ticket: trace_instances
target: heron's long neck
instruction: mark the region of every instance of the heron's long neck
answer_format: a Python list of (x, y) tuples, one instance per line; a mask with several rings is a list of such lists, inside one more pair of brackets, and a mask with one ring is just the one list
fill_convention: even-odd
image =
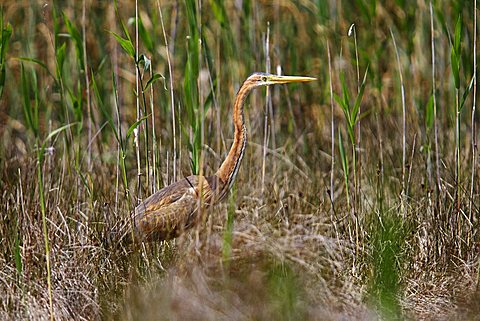
[(251, 90), (251, 87), (245, 85), (244, 83), (237, 94), (234, 104), (233, 112), (234, 132), (234, 141), (226, 158), (218, 170), (216, 174), (227, 187), (230, 188), (234, 181), (244, 154), (247, 140), (247, 133), (244, 121), (243, 106), (246, 98)]

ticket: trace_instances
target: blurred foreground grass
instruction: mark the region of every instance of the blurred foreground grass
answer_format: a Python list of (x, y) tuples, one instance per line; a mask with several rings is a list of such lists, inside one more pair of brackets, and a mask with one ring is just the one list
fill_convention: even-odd
[[(4, 250), (0, 260), (0, 319), (93, 319), (264, 320), (479, 319), (479, 175), (475, 69), (476, 55), (474, 3), (467, 1), (395, 1), (383, 3), (372, 1), (151, 1), (135, 2), (59, 1), (4, 1), (1, 6), (0, 73), (0, 243)], [(111, 230), (129, 222), (130, 212), (141, 199), (189, 173), (214, 173), (232, 141), (231, 105), (237, 89), (252, 71), (269, 71), (318, 77), (318, 82), (307, 86), (274, 87), (252, 93), (246, 109), (250, 142), (230, 200), (210, 211), (199, 228), (171, 242), (129, 246), (107, 241)]]

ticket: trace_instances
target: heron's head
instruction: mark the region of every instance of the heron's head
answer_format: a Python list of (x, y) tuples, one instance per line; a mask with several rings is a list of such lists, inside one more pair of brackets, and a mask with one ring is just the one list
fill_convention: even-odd
[(283, 84), (297, 82), (309, 82), (317, 79), (312, 77), (296, 76), (284, 76), (269, 74), (270, 73), (255, 72), (247, 78), (246, 83), (248, 83), (250, 86), (252, 88), (260, 86), (265, 86), (279, 84)]

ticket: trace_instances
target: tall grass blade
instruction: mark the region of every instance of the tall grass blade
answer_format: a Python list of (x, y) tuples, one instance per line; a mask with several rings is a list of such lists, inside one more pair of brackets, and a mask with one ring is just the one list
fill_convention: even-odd
[(120, 45), (129, 56), (135, 59), (135, 53), (136, 55), (135, 49), (131, 40), (132, 39), (127, 39), (122, 37), (114, 32), (110, 31), (110, 32), (115, 38)]
[(147, 82), (145, 85), (145, 88), (143, 90), (145, 91), (152, 85), (157, 81), (160, 79), (166, 80), (164, 79), (166, 78), (162, 75), (158, 73), (154, 73), (151, 77)]
[(0, 46), (0, 99), (2, 98), (5, 85), (6, 77), (6, 55), (8, 47), (9, 41), (13, 32), (12, 26), (8, 22), (4, 28), (3, 19), (3, 9), (1, 13), (0, 24), (1, 31)]
[(338, 130), (339, 136), (339, 146), (340, 158), (342, 166), (346, 193), (347, 197), (347, 202), (349, 208), (350, 201), (349, 192), (349, 166), (348, 161), (343, 142), (343, 138), (340, 129)]
[(155, 52), (155, 45), (150, 34), (146, 29), (142, 20), (141, 15), (138, 18), (138, 29), (139, 35), (142, 40), (142, 42), (146, 49), (152, 54)]
[(177, 154), (176, 131), (176, 126), (175, 105), (173, 87), (173, 69), (172, 62), (170, 58), (170, 51), (168, 41), (166, 34), (164, 23), (163, 16), (159, 0), (157, 0), (157, 6), (159, 15), (165, 44), (165, 48), (168, 66), (169, 81), (170, 105), (171, 114), (172, 122), (173, 148), (173, 162), (172, 160), (173, 166), (173, 180), (176, 181), (176, 174)]
[(38, 120), (36, 116), (37, 112), (35, 110), (38, 106), (32, 106), (31, 103), (30, 93), (31, 93), (30, 87), (30, 82), (25, 71), (23, 64), (21, 64), (21, 84), (23, 100), (23, 107), (26, 125), (26, 126), (32, 130), (35, 137), (39, 136), (38, 135)]
[(369, 294), (379, 309), (382, 316), (387, 320), (403, 320), (399, 297), (401, 291), (402, 263), (403, 265), (406, 230), (402, 223), (402, 219), (394, 214), (379, 213), (380, 219), (376, 220), (373, 228), (370, 249), (372, 257), (371, 265), (372, 273), (369, 289)]
[[(61, 132), (70, 127), (77, 124), (68, 124), (59, 128), (58, 128), (53, 131), (46, 137), (41, 145), (41, 148), (37, 148), (37, 176), (38, 182), (39, 198), (41, 209), (42, 223), (42, 227), (44, 239), (45, 255), (47, 274), (47, 282), (49, 305), (50, 319), (53, 321), (55, 318), (53, 307), (53, 297), (52, 282), (51, 277), (52, 271), (50, 253), (50, 244), (47, 223), (47, 212), (45, 194), (44, 190), (43, 167), (43, 162), (46, 145), (51, 139)], [(37, 146), (40, 140), (37, 137)]]
[(131, 125), (127, 131), (126, 136), (126, 140), (128, 140), (131, 135), (137, 128), (141, 123), (149, 117), (149, 115), (147, 115), (141, 118), (137, 121)]
[[(477, 11), (477, 3), (478, 2), (474, 1), (474, 9), (473, 14), (474, 18), (473, 37), (473, 74), (472, 78), (473, 82), (473, 100), (472, 104), (471, 127), (471, 132), (472, 140), (471, 144), (472, 150), (471, 181), (470, 188), (469, 217), (470, 223), (473, 219), (473, 215), (474, 193), (476, 189), (475, 183), (476, 181), (477, 155), (478, 150), (477, 143), (477, 129), (475, 120), (476, 114), (476, 93), (477, 83), (476, 79), (477, 75)], [(472, 239), (472, 236), (474, 229), (473, 225), (470, 230), (468, 235), (468, 239), (467, 243), (470, 244)], [(478, 278), (477, 280), (477, 290), (478, 288)]]
[(229, 262), (231, 258), (232, 247), (233, 235), (234, 222), (236, 206), (236, 202), (237, 196), (236, 198), (237, 191), (236, 185), (235, 183), (230, 194), (229, 192), (228, 205), (225, 223), (225, 229), (223, 235), (222, 256), (224, 264), (227, 268), (229, 266)]
[(430, 95), (430, 97), (426, 106), (425, 113), (425, 124), (427, 131), (430, 131), (432, 128), (434, 124), (434, 96), (432, 95)]
[(191, 155), (191, 168), (193, 174), (198, 174), (200, 170), (200, 159), (202, 143), (201, 139), (203, 129), (201, 124), (203, 123), (199, 108), (200, 104), (197, 83), (199, 75), (199, 56), (200, 52), (199, 47), (199, 41), (200, 37), (197, 25), (197, 12), (196, 1), (192, 0), (187, 0), (185, 4), (187, 13), (189, 36), (187, 43), (187, 62), (185, 67), (184, 92), (186, 97), (185, 104), (189, 120), (190, 129), (193, 135), (190, 139), (189, 147)]
[(355, 124), (359, 121), (359, 115), (360, 107), (363, 97), (365, 89), (367, 76), (369, 70), (369, 66), (367, 66), (362, 82), (359, 88), (359, 91), (356, 97), (353, 108), (350, 118), (352, 123)]
[(432, 1), (429, 2), (430, 22), (431, 48), (432, 76), (432, 93), (433, 101), (434, 123), (434, 133), (435, 155), (436, 179), (437, 202), (440, 197), (439, 193), (442, 189), (441, 181), (440, 168), (440, 163), (438, 135), (437, 111), (436, 92), (436, 73), (435, 48), (435, 44), (434, 21), (433, 6)]
[(83, 72), (85, 69), (85, 64), (83, 50), (83, 46), (84, 46), (81, 34), (80, 33), (76, 27), (72, 23), (64, 13), (63, 17), (65, 25), (67, 29), (68, 33), (73, 41), (75, 47), (75, 51), (77, 59), (80, 65), (80, 68)]

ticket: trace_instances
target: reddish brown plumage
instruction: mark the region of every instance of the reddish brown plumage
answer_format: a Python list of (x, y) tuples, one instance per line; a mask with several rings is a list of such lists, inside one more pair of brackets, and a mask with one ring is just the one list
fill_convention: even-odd
[(179, 233), (195, 224), (197, 219), (196, 214), (200, 205), (206, 208), (218, 201), (216, 198), (219, 194), (216, 188), (221, 187), (216, 176), (205, 177), (192, 175), (174, 183), (166, 187), (149, 197), (136, 207), (135, 212), (135, 237), (142, 240), (149, 239), (157, 239), (161, 240), (170, 239), (179, 235)]
[(206, 209), (222, 200), (230, 189), (234, 181), (244, 154), (247, 138), (247, 132), (244, 124), (243, 105), (246, 98), (253, 88), (264, 85), (272, 85), (277, 83), (300, 82), (311, 81), (315, 78), (303, 77), (277, 76), (261, 73), (254, 73), (243, 83), (237, 94), (234, 104), (233, 112), (234, 134), (234, 141), (226, 158), (214, 176), (206, 177), (193, 175), (167, 186), (149, 197), (137, 206), (134, 212), (134, 235), (136, 240), (166, 240), (178, 236), (182, 231), (191, 227), (198, 221), (198, 214), (200, 207)]

